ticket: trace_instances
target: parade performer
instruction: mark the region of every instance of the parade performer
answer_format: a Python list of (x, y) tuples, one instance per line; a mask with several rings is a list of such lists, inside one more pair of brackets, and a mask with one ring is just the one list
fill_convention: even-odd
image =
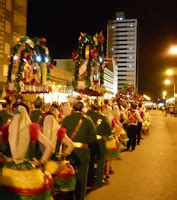
[(123, 122), (120, 122), (120, 118), (122, 114), (119, 109), (118, 105), (116, 103), (113, 108), (113, 117), (112, 126), (117, 128), (117, 132), (119, 141), (120, 141), (119, 148), (120, 150), (124, 150), (124, 148), (125, 148), (127, 144), (128, 138), (127, 134), (124, 128), (124, 124), (127, 123), (128, 119), (127, 117), (123, 117), (125, 118), (121, 121)]
[(75, 195), (77, 200), (84, 200), (86, 192), (87, 178), (88, 171), (90, 159), (90, 152), (92, 148), (91, 148), (96, 142), (96, 128), (93, 122), (90, 117), (87, 116), (82, 113), (83, 105), (84, 105), (82, 101), (78, 100), (77, 99), (74, 103), (73, 108), (74, 111), (69, 115), (64, 118), (62, 122), (62, 126), (67, 129), (68, 135), (73, 141), (75, 146), (74, 150), (71, 154), (70, 159), (77, 171), (77, 182), (76, 186)]
[(137, 145), (141, 144), (140, 143), (141, 138), (142, 139), (141, 135), (142, 123), (144, 116), (144, 111), (142, 107), (142, 103), (140, 102), (139, 101), (138, 108), (137, 109), (139, 113), (142, 120), (141, 122), (138, 122), (137, 129)]
[[(44, 173), (41, 168), (46, 162), (50, 157), (53, 151), (53, 147), (51, 143), (43, 135), (40, 131), (39, 125), (31, 122), (28, 113), (28, 108), (25, 104), (21, 104), (16, 107), (12, 121), (9, 126), (2, 130), (2, 136), (4, 143), (9, 144), (12, 157), (11, 159), (4, 157), (4, 162), (0, 165), (4, 167), (2, 167), (0, 177), (0, 198), (8, 200), (42, 200), (51, 200), (51, 186), (53, 181), (51, 176), (47, 173)], [(32, 146), (33, 141), (35, 141), (37, 140), (45, 146), (45, 150), (40, 160), (41, 161), (33, 161), (34, 152), (33, 151)]]
[[(70, 195), (72, 196), (72, 194), (67, 194), (67, 192), (73, 191), (75, 190), (76, 181), (75, 172), (74, 168), (72, 166), (67, 159), (63, 159), (70, 155), (74, 148), (74, 145), (70, 138), (68, 137), (66, 133), (66, 129), (62, 128), (60, 124), (59, 123), (58, 115), (59, 113), (58, 109), (58, 105), (54, 104), (53, 103), (49, 111), (46, 115), (44, 119), (43, 126), (43, 133), (49, 140), (53, 145), (55, 150), (53, 155), (50, 160), (46, 163), (45, 168), (52, 176), (54, 180), (54, 191), (53, 189), (54, 198), (58, 198), (57, 196), (59, 195), (60, 191), (65, 192), (66, 192), (65, 196)], [(64, 147), (62, 151), (61, 144), (64, 144)], [(42, 151), (43, 151), (43, 147), (41, 146)]]
[(137, 128), (138, 122), (142, 122), (142, 120), (139, 113), (137, 109), (137, 105), (134, 103), (132, 103), (130, 109), (128, 111), (128, 115), (129, 125), (127, 129), (127, 134), (129, 139), (127, 143), (127, 150), (129, 150), (131, 146), (131, 150), (134, 150), (136, 146), (136, 140), (137, 132)]
[[(34, 103), (35, 109), (31, 110), (30, 115), (30, 117), (31, 121), (37, 123), (41, 126), (42, 126), (43, 121), (44, 117), (42, 117), (46, 114), (42, 111), (41, 107), (42, 105), (42, 100), (38, 98)], [(34, 143), (35, 153), (35, 157), (38, 159), (40, 159), (41, 155), (41, 152), (39, 146), (39, 141), (37, 141)]]
[(112, 108), (109, 106), (108, 101), (106, 98), (104, 101), (104, 108), (102, 112), (106, 117), (112, 129), (111, 135), (106, 139), (106, 153), (105, 170), (105, 174), (106, 178), (104, 179), (108, 180), (110, 177), (110, 172), (112, 169), (112, 160), (118, 159), (119, 157), (120, 152), (119, 149), (117, 137), (118, 127), (115, 122), (114, 118), (113, 117)]
[(7, 109), (7, 102), (5, 99), (3, 103), (2, 101), (2, 110), (0, 112), (0, 152), (2, 152), (6, 155), (8, 155), (6, 156), (10, 155), (9, 149), (2, 141), (2, 131), (3, 127), (4, 127), (8, 124), (9, 124), (12, 119), (12, 113), (10, 113)]
[(151, 126), (151, 118), (149, 113), (146, 109), (144, 115), (144, 116), (142, 124), (142, 130), (144, 135), (148, 135), (150, 126)]
[[(105, 156), (106, 152), (105, 145), (105, 139), (111, 135), (111, 131), (112, 131), (111, 127), (105, 115), (103, 115), (100, 111), (101, 108), (99, 104), (95, 102), (91, 106), (91, 111), (90, 109), (87, 113), (87, 115), (91, 117), (96, 127), (97, 131), (97, 144), (98, 148), (93, 149), (97, 152), (93, 152), (89, 168), (88, 179), (88, 184), (92, 185), (93, 184), (97, 187), (103, 186), (103, 185), (107, 183), (104, 180), (104, 172)], [(94, 175), (94, 168), (95, 164), (97, 165), (96, 172)], [(96, 176), (96, 180), (94, 184), (94, 176)], [(93, 156), (97, 155), (96, 156), (96, 157)]]

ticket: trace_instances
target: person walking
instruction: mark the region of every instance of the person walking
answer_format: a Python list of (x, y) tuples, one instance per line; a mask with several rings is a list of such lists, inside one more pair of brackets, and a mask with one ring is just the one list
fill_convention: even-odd
[(144, 111), (142, 107), (142, 103), (140, 102), (139, 101), (138, 108), (137, 109), (142, 120), (142, 121), (138, 121), (137, 130), (137, 145), (140, 145), (140, 140), (142, 139), (141, 132), (142, 126), (142, 122), (144, 117)]
[(91, 118), (83, 114), (82, 112), (84, 104), (81, 100), (76, 100), (74, 103), (73, 108), (73, 112), (69, 115), (64, 118), (62, 122), (62, 128), (66, 128), (68, 136), (73, 140), (75, 147), (75, 148), (69, 157), (70, 160), (77, 172), (77, 180), (75, 192), (76, 200), (84, 200), (86, 192), (87, 179), (88, 171), (90, 160), (90, 153), (97, 140), (96, 139), (96, 128)]
[[(71, 139), (67, 136), (67, 131), (59, 123), (59, 117), (58, 119), (59, 112), (58, 108), (59, 108), (57, 104), (52, 104), (52, 105), (49, 111), (46, 115), (44, 119), (43, 126), (43, 133), (46, 138), (51, 142), (54, 147), (54, 151), (50, 161), (47, 162), (45, 166), (46, 171), (47, 171), (51, 174), (54, 179), (54, 188), (53, 193), (54, 199), (60, 199), (62, 195), (62, 200), (63, 199), (67, 199), (70, 198), (70, 200), (74, 198), (73, 195), (73, 191), (75, 190), (76, 180), (74, 168), (70, 164), (65, 158), (70, 155), (74, 148), (74, 144)], [(41, 150), (43, 151), (43, 146), (41, 146)], [(62, 148), (63, 144), (64, 146), (63, 151)], [(63, 172), (64, 173), (66, 177), (63, 176)], [(61, 193), (62, 190), (62, 194)]]
[(132, 103), (130, 109), (128, 111), (128, 117), (129, 125), (127, 129), (127, 134), (129, 139), (127, 143), (127, 150), (129, 150), (131, 146), (131, 151), (132, 150), (135, 150), (136, 144), (137, 128), (138, 122), (142, 122), (142, 120), (137, 109), (137, 105), (134, 103)]
[[(104, 175), (105, 159), (105, 155), (106, 151), (105, 146), (105, 139), (109, 137), (111, 134), (112, 129), (108, 121), (107, 120), (106, 116), (102, 114), (100, 110), (101, 108), (98, 103), (97, 104), (96, 102), (91, 105), (91, 109), (85, 114), (88, 116), (90, 116), (94, 123), (96, 127), (97, 131), (97, 143), (96, 147), (98, 147), (99, 148), (95, 148), (92, 156), (89, 168), (89, 172), (88, 176), (89, 178), (88, 183), (97, 187), (100, 187), (106, 184), (106, 183), (104, 180)], [(96, 172), (94, 175), (94, 166), (96, 164)], [(93, 177), (96, 176), (96, 180), (94, 184), (94, 182)], [(95, 156), (96, 154), (96, 158)]]

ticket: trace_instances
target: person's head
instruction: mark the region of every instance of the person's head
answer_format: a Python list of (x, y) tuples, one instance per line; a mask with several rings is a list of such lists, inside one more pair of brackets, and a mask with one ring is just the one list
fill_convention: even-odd
[(62, 108), (62, 114), (65, 116), (69, 115), (71, 113), (71, 109), (70, 104), (69, 102), (64, 102)]
[(59, 113), (59, 105), (55, 103), (53, 103), (50, 108), (49, 111), (49, 112), (53, 114), (57, 117), (58, 117)]
[(131, 103), (131, 109), (135, 110), (137, 107), (137, 103), (136, 105), (133, 101), (133, 103)]
[(104, 104), (107, 105), (108, 105), (109, 102), (108, 99), (104, 99)]
[(17, 104), (16, 104), (14, 108), (14, 114), (22, 114), (24, 110), (24, 113), (26, 111), (28, 115), (29, 113), (29, 109), (28, 105), (22, 102), (21, 102)]
[(83, 101), (78, 101), (73, 104), (73, 109), (76, 111), (80, 111), (78, 112), (82, 111), (84, 105)]
[(99, 111), (100, 110), (100, 106), (98, 102), (97, 103), (95, 102), (91, 105), (91, 109), (94, 111)]
[(138, 107), (141, 108), (142, 108), (142, 104), (143, 103), (139, 102)]

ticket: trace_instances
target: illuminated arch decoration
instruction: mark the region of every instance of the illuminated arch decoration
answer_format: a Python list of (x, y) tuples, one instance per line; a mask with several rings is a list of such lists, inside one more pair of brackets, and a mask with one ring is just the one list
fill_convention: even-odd
[(20, 39), (20, 40), (17, 45), (15, 45), (13, 49), (13, 53), (9, 58), (9, 65), (7, 81), (7, 92), (28, 93), (42, 93), (51, 91), (50, 72), (50, 70), (54, 68), (55, 64), (55, 63), (51, 58), (49, 54), (49, 51), (46, 45), (46, 39), (44, 38), (36, 38), (32, 39), (28, 37), (27, 37)]
[(105, 93), (104, 80), (104, 61), (103, 59), (104, 55), (103, 48), (104, 38), (102, 30), (99, 34), (96, 33), (93, 37), (85, 33), (80, 33), (80, 37), (79, 37), (76, 51), (72, 52), (72, 54), (71, 58), (74, 60), (75, 64), (75, 68), (73, 84), (74, 90), (79, 92), (85, 94), (93, 96), (101, 96)]

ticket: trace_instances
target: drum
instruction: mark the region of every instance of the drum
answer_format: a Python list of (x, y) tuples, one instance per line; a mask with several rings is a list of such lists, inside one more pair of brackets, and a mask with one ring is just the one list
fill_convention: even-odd
[(76, 182), (75, 170), (68, 160), (59, 160), (57, 161), (51, 160), (47, 162), (45, 166), (45, 170), (49, 172), (52, 176), (54, 180), (54, 186), (55, 184), (54, 190), (57, 191), (57, 190), (62, 191), (73, 191), (75, 190)]

